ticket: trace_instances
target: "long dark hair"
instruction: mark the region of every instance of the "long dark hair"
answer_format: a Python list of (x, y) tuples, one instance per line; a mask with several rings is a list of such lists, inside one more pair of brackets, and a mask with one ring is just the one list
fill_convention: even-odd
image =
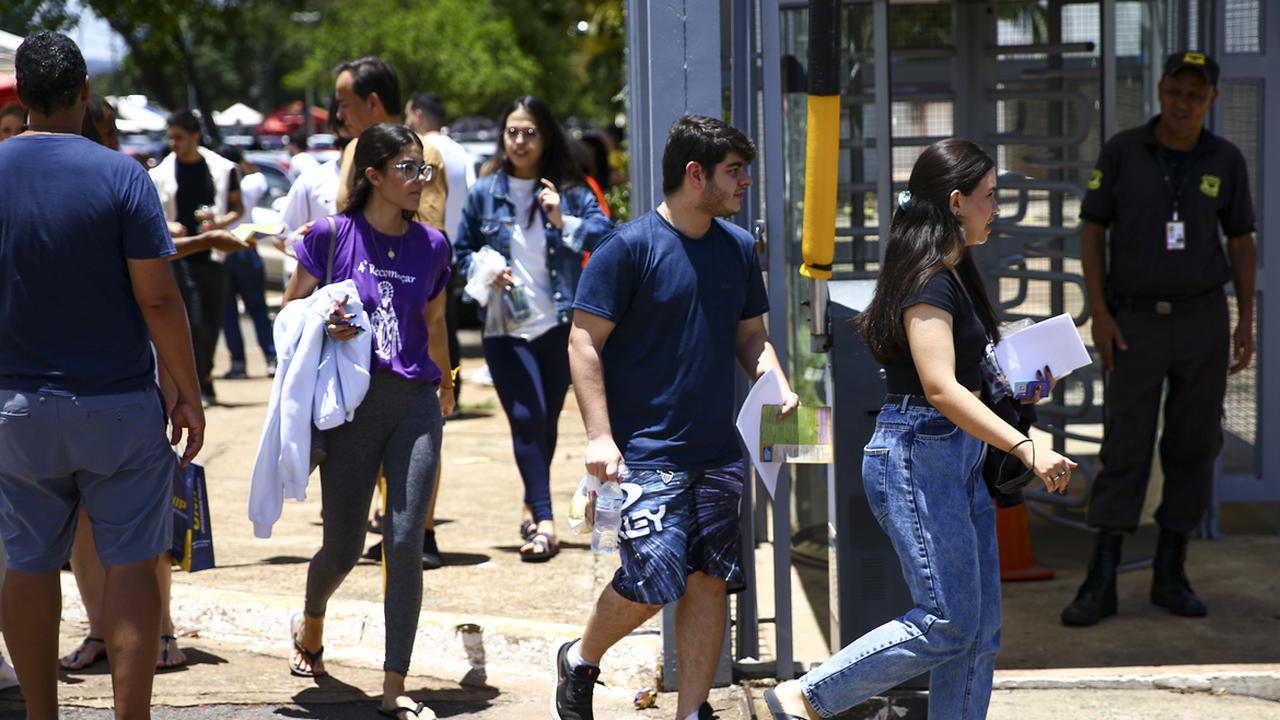
[[(347, 203), (341, 211), (344, 215), (353, 216), (365, 208), (374, 189), (365, 172), (368, 167), (384, 170), (384, 165), (399, 154), (406, 146), (415, 145), (421, 150), (422, 142), (417, 135), (403, 125), (388, 123), (380, 123), (367, 128), (359, 137), (353, 161), (354, 167), (348, 186)], [(416, 213), (412, 210), (402, 210), (402, 216), (407, 220), (412, 220)]]
[(989, 155), (973, 142), (954, 138), (939, 141), (926, 148), (914, 165), (908, 184), (910, 199), (896, 210), (892, 218), (884, 259), (872, 301), (858, 319), (858, 328), (873, 355), (882, 362), (907, 350), (907, 338), (902, 318), (903, 302), (918, 293), (937, 273), (946, 271), (948, 259), (961, 254), (955, 270), (974, 305), (981, 323), (992, 338), (998, 338), (998, 322), (979, 273), (965, 246), (961, 224), (949, 209), (949, 195), (955, 189), (968, 196), (995, 164)]
[(106, 117), (108, 112), (115, 114), (114, 108), (102, 97), (92, 93), (86, 105), (86, 112), (82, 122), (81, 135), (101, 145), (106, 146), (106, 139), (101, 137), (97, 129), (97, 123), (102, 122)]
[(481, 168), (481, 176), (492, 174), (500, 170), (512, 171), (506, 152), (506, 124), (509, 116), (518, 109), (528, 112), (533, 118), (539, 134), (543, 141), (543, 150), (540, 160), (539, 177), (551, 180), (561, 190), (567, 187), (585, 184), (585, 179), (570, 151), (565, 134), (549, 106), (538, 97), (528, 95), (517, 98), (503, 110), (498, 119), (499, 134), (495, 153)]

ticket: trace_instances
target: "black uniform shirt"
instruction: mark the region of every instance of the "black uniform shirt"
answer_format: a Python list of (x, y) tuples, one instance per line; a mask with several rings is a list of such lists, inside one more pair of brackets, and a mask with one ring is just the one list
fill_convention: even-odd
[[(1110, 229), (1107, 292), (1112, 297), (1171, 299), (1196, 296), (1220, 287), (1231, 278), (1219, 230), (1219, 224), (1229, 238), (1254, 231), (1255, 221), (1244, 157), (1235, 145), (1202, 129), (1198, 145), (1184, 158), (1160, 144), (1154, 135), (1158, 115), (1145, 125), (1118, 133), (1105, 144), (1090, 179), (1079, 217)], [(1178, 219), (1185, 223), (1185, 250), (1169, 250), (1166, 246), (1166, 223), (1173, 220), (1176, 199)]]

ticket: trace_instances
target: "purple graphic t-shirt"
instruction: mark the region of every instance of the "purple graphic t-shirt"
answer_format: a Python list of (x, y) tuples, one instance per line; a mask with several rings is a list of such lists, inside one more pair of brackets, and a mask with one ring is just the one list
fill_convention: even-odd
[[(444, 235), (437, 230), (416, 222), (410, 222), (408, 231), (400, 236), (383, 235), (372, 228), (361, 213), (353, 217), (341, 214), (333, 216), (337, 227), (332, 281), (353, 280), (369, 318), (373, 352), (371, 372), (390, 371), (410, 380), (439, 383), (441, 372), (431, 360), (428, 351), (428, 328), (424, 313), (427, 306), (447, 285), (451, 272), (452, 251)], [(295, 247), (299, 264), (323, 283), (330, 243), (329, 223), (321, 218)]]

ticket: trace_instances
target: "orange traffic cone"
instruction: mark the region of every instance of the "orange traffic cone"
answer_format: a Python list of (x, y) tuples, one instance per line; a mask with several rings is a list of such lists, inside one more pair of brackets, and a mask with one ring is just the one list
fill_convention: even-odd
[(1028, 513), (1025, 503), (1013, 507), (997, 508), (997, 530), (1001, 577), (1002, 581), (1050, 580), (1056, 575), (1054, 570), (1038, 565), (1033, 549), (1030, 535)]

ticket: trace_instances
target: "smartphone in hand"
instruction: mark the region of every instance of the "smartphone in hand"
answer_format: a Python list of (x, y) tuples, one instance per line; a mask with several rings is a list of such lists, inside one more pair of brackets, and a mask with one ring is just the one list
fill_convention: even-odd
[(1048, 397), (1050, 390), (1050, 384), (1048, 380), (1039, 379), (1037, 380), (1015, 382), (1013, 387), (1015, 400), (1027, 400), (1035, 397), (1038, 388), (1041, 399)]

